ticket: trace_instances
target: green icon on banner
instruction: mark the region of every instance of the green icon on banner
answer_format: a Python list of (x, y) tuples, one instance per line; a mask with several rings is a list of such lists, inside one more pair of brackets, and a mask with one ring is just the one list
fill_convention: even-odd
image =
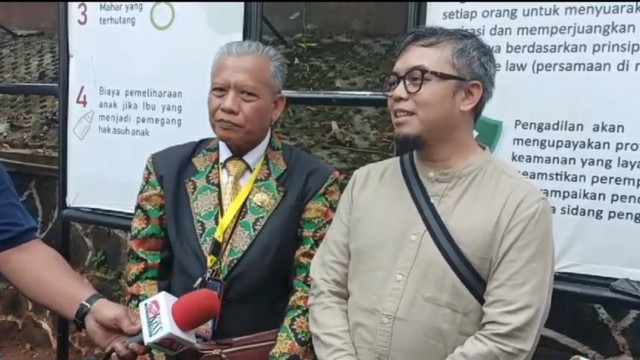
[(489, 147), (490, 151), (493, 153), (498, 145), (502, 131), (503, 125), (502, 121), (497, 120), (481, 115), (476, 124), (474, 132), (475, 137), (477, 141)]

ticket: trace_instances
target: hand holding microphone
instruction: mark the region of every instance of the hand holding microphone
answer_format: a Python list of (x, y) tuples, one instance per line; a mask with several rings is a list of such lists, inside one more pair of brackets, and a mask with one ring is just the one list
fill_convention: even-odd
[(146, 354), (149, 350), (141, 345), (133, 345), (128, 348), (123, 345), (123, 341), (126, 337), (139, 333), (141, 329), (139, 317), (133, 310), (119, 304), (110, 301), (106, 299), (101, 299), (95, 303), (86, 317), (85, 322), (86, 331), (89, 336), (96, 345), (103, 349), (108, 348), (113, 348), (120, 360), (134, 360), (140, 355)]
[[(195, 348), (196, 340), (194, 329), (208, 322), (219, 314), (221, 305), (217, 293), (207, 288), (203, 288), (186, 294), (178, 299), (169, 293), (161, 292), (140, 303), (139, 309), (142, 332), (137, 335), (126, 340), (126, 345), (117, 344), (128, 347), (132, 344), (144, 345), (162, 352), (168, 355), (175, 355), (189, 348)], [(115, 350), (115, 346), (105, 354), (104, 360), (109, 359)]]

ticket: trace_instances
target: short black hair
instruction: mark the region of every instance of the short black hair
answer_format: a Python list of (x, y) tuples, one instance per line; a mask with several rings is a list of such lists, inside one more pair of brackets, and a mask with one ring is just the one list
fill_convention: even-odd
[(400, 39), (395, 51), (396, 61), (410, 46), (433, 47), (442, 44), (450, 44), (452, 48), (452, 65), (462, 77), (479, 81), (483, 87), (483, 93), (475, 109), (474, 120), (478, 120), (486, 104), (491, 98), (495, 89), (496, 61), (492, 49), (476, 35), (464, 29), (451, 29), (438, 26), (420, 26), (409, 31)]

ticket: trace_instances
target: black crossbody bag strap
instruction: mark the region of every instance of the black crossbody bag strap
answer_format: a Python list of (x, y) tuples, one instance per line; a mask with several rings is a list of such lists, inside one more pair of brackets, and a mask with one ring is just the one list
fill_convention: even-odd
[(431, 237), (449, 265), (464, 285), (482, 306), (485, 301), (484, 296), (486, 285), (484, 280), (465, 256), (456, 243), (448, 231), (433, 204), (419, 176), (414, 159), (413, 152), (409, 152), (400, 157), (400, 161), (402, 174), (413, 201), (425, 224)]

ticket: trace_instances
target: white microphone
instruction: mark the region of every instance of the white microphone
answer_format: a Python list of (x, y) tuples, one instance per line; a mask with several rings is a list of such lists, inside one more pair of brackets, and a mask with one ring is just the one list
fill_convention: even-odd
[[(139, 310), (142, 332), (136, 336), (127, 339), (126, 345), (133, 343), (144, 345), (171, 356), (175, 355), (189, 348), (195, 348), (197, 343), (195, 329), (203, 325), (218, 316), (221, 304), (216, 292), (206, 288), (190, 292), (179, 298), (163, 291), (139, 303)], [(111, 349), (103, 359), (108, 359), (115, 350)]]

